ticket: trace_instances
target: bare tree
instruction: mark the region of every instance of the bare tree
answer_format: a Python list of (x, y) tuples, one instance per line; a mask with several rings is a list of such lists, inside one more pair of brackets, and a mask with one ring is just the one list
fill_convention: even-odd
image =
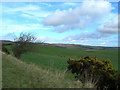
[(35, 36), (30, 33), (21, 33), (19, 37), (14, 39), (14, 44), (12, 48), (13, 53), (15, 57), (20, 58), (21, 58), (21, 54), (22, 54), (31, 50), (34, 44), (32, 43), (36, 40)]

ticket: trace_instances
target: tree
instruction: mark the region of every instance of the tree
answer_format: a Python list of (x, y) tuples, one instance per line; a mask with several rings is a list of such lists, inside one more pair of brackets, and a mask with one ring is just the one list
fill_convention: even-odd
[(35, 36), (30, 33), (21, 33), (19, 37), (14, 39), (14, 44), (12, 48), (13, 53), (15, 57), (20, 58), (21, 58), (21, 54), (25, 53), (26, 52), (31, 51), (31, 49), (32, 49), (34, 44), (32, 43), (36, 40)]

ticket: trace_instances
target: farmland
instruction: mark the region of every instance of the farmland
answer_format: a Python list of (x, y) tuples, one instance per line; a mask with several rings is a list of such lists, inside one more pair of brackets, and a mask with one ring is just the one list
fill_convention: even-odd
[[(96, 51), (90, 52), (86, 51), (86, 48), (76, 48), (76, 46), (72, 46), (72, 48), (70, 47), (65, 48), (52, 46), (42, 46), (38, 45), (36, 46), (35, 46), (33, 50), (30, 52), (29, 52), (22, 54), (22, 58), (21, 59), (26, 62), (29, 63), (33, 63), (39, 66), (39, 65), (45, 67), (45, 68), (49, 68), (56, 69), (64, 71), (67, 66), (67, 60), (70, 58), (79, 59), (84, 56), (92, 56), (90, 57), (98, 56), (96, 57), (100, 60), (109, 59), (111, 60), (111, 64), (112, 64), (114, 68), (118, 69), (118, 50), (116, 49), (97, 49), (101, 47), (94, 47), (94, 50)], [(12, 55), (11, 46), (7, 46), (7, 47), (9, 51)]]

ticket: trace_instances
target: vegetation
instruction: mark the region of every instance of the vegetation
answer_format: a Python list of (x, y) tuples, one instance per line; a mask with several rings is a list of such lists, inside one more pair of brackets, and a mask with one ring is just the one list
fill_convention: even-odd
[(26, 52), (30, 51), (33, 46), (32, 42), (36, 39), (31, 33), (21, 33), (19, 37), (17, 38), (15, 38), (15, 42), (12, 48), (12, 50), (14, 54), (15, 57), (19, 58), (22, 56), (20, 55)]
[[(33, 63), (38, 65), (39, 66), (44, 66), (49, 68), (51, 64), (52, 68), (57, 69), (64, 71), (66, 69), (67, 65), (67, 63), (66, 63), (68, 59), (68, 58), (72, 58), (79, 59), (80, 58), (88, 55), (92, 57), (97, 56), (98, 59), (101, 60), (106, 59), (106, 58), (111, 60), (111, 64), (112, 64), (114, 68), (118, 70), (118, 50), (98, 50), (95, 52), (91, 53), (84, 51), (86, 50), (79, 49), (75, 50), (77, 49), (69, 49), (57, 47), (49, 46), (35, 46), (31, 52), (28, 52), (21, 55), (21, 59), (26, 62), (29, 63)], [(6, 47), (10, 53), (11, 54), (13, 55), (13, 53), (11, 49), (12, 46), (8, 46)]]
[[(65, 62), (67, 62), (68, 58), (75, 58), (75, 60), (79, 60), (79, 58), (81, 58), (87, 55), (90, 55), (91, 57), (96, 56), (99, 58), (97, 59), (101, 61), (105, 59), (105, 58), (110, 59), (111, 63), (116, 70), (118, 70), (118, 50), (116, 49), (112, 49), (106, 50), (108, 49), (102, 50), (98, 50), (98, 49), (94, 52), (86, 52), (85, 49), (74, 49), (73, 47), (71, 48), (65, 48), (50, 46), (45, 46), (35, 45), (35, 47), (31, 50), (33, 51), (26, 52), (21, 54), (21, 60), (25, 62), (26, 62), (27, 66), (33, 64), (34, 64), (34, 66), (39, 68), (43, 71), (48, 72), (48, 69), (52, 74), (53, 76), (48, 78), (46, 77), (42, 79), (46, 81), (47, 84), (47, 80), (45, 78), (49, 79), (54, 78), (54, 76), (54, 75), (60, 76), (55, 72), (59, 73), (57, 72), (63, 73), (66, 68), (69, 65)], [(68, 84), (62, 83), (66, 85), (61, 86), (63, 85), (57, 86), (56, 84), (56, 87), (97, 87), (96, 84), (91, 83), (89, 86), (90, 83), (83, 84), (82, 86), (82, 83), (86, 81), (82, 80), (81, 81), (78, 86), (75, 86), (71, 84)], [(64, 81), (68, 80), (69, 82), (70, 83), (75, 82), (74, 76), (69, 70), (69, 72), (65, 74), (64, 80), (60, 78), (58, 78)], [(30, 75), (29, 74), (31, 75), (32, 73), (37, 74), (36, 76), (35, 74), (35, 78), (40, 75), (34, 72), (34, 71), (35, 70), (31, 71), (30, 70), (31, 74), (26, 73), (26, 69), (22, 69), (25, 70), (24, 72), (19, 72), (19, 71), (23, 71), (20, 69), (16, 68), (18, 70), (14, 71), (14, 72), (18, 71), (18, 77), (19, 76), (20, 78), (19, 74), (22, 76), (24, 76), (20, 74), (20, 73), (24, 73), (26, 74), (25, 78), (26, 77)], [(119, 85), (119, 76), (117, 75), (113, 75), (114, 77), (113, 81), (111, 80), (113, 83), (115, 79), (115, 81), (117, 81), (115, 85), (118, 85), (117, 88)], [(14, 55), (11, 46), (6, 46), (11, 55)], [(37, 85), (38, 82), (33, 80), (35, 86), (33, 87), (40, 87), (40, 85), (38, 86)], [(106, 88), (107, 87), (111, 85), (104, 84)], [(23, 78), (21, 83), (22, 84), (23, 84), (24, 80)], [(21, 68), (23, 67), (24, 68), (24, 66), (20, 64)], [(33, 86), (25, 85), (28, 87), (32, 87)], [(29, 78), (29, 79), (25, 80), (26, 81), (30, 79), (31, 80), (32, 82), (32, 79)], [(16, 79), (16, 83), (17, 82), (20, 80)], [(21, 84), (21, 86), (18, 87), (25, 87), (24, 85), (22, 86)], [(9, 74), (12, 76), (13, 74), (14, 73)], [(44, 74), (49, 76), (50, 72), (49, 74)], [(16, 66), (12, 65), (15, 67), (17, 66), (16, 64)], [(6, 80), (4, 83), (8, 81)], [(34, 68), (34, 67), (30, 67), (32, 68)], [(77, 77), (76, 80), (78, 80)], [(9, 83), (5, 84), (7, 85)], [(15, 62), (14, 59), (13, 61)], [(40, 71), (35, 71), (38, 72)], [(90, 81), (89, 78), (88, 80)], [(49, 81), (52, 82), (54, 81)], [(58, 81), (61, 82), (62, 82), (62, 81)], [(62, 75), (61, 73), (60, 75)], [(8, 82), (10, 82), (9, 80)], [(96, 82), (95, 80), (94, 82)], [(43, 84), (42, 86), (44, 86)], [(15, 86), (17, 87), (19, 86)], [(11, 71), (12, 73), (12, 70)], [(84, 77), (84, 74), (83, 75)]]
[(66, 63), (68, 59), (69, 58), (73, 58), (78, 59), (85, 56), (89, 55), (93, 57), (93, 56), (97, 56), (99, 60), (101, 60), (106, 59), (106, 58), (111, 60), (111, 63), (115, 69), (118, 69), (118, 51), (116, 50), (99, 50), (95, 52), (91, 53), (85, 51), (81, 49), (76, 50), (74, 49), (69, 49), (57, 47), (47, 46), (36, 46), (34, 49), (34, 51), (23, 54), (22, 55), (22, 59), (27, 62), (30, 63), (31, 63), (31, 62), (36, 64), (38, 65), (42, 65), (46, 66), (46, 67), (50, 65), (51, 62), (53, 64), (53, 68), (55, 68), (60, 69), (64, 71), (67, 66), (67, 63)]
[(3, 58), (2, 64), (3, 62), (2, 71), (2, 87), (5, 88), (81, 88), (82, 86), (82, 84), (80, 82), (74, 81), (70, 79), (65, 79), (62, 72), (56, 71), (57, 72), (53, 72), (48, 69), (49, 70), (44, 70), (44, 69), (33, 64), (28, 64), (10, 55), (2, 54)]
[[(103, 90), (104, 88), (108, 88), (116, 90), (116, 89), (118, 85), (118, 80), (119, 76), (117, 76), (116, 77), (117, 70), (112, 67), (112, 64), (110, 64), (110, 60), (107, 60), (99, 61), (96, 57), (92, 58), (88, 56), (85, 57), (80, 59), (81, 60), (70, 59), (68, 60), (68, 64), (69, 64), (67, 68), (67, 72), (69, 70), (71, 70), (72, 73), (75, 74), (75, 78), (81, 81), (84, 85), (89, 84), (93, 86), (91, 87), (95, 87), (99, 89), (99, 88)], [(117, 77), (117, 79), (115, 78)]]
[(10, 54), (6, 47), (4, 46), (2, 46), (2, 51), (6, 53), (6, 54)]

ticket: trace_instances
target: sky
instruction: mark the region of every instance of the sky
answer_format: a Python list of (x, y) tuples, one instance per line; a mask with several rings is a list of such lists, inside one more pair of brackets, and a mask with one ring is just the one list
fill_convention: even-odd
[(118, 45), (118, 14), (119, 16), (118, 9), (118, 4), (117, 2), (113, 2), (103, 1), (104, 0), (99, 1), (91, 0), (92, 1), (84, 2), (86, 1), (80, 2), (30, 2), (3, 2), (2, 5), (2, 23), (0, 27), (0, 39), (5, 40), (11, 40), (13, 41), (15, 37), (18, 37), (21, 32), (25, 32), (34, 34), (37, 38), (36, 42), (45, 41), (43, 42), (50, 43), (55, 43), (76, 44), (86, 45), (97, 46), (102, 46), (117, 47)]

